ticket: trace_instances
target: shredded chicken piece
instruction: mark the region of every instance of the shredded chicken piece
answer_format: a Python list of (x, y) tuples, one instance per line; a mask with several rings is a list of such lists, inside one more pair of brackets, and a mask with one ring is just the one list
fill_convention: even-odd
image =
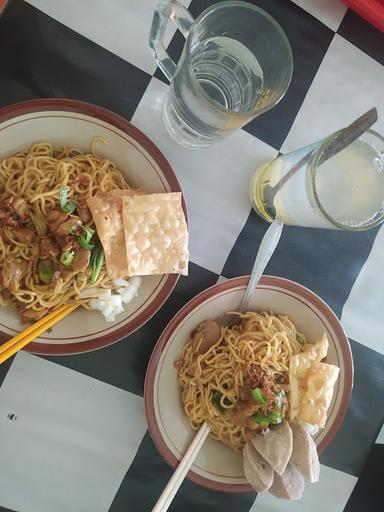
[(69, 236), (63, 237), (56, 237), (57, 242), (60, 247), (62, 251), (66, 251), (75, 250), (79, 248), (79, 245), (77, 241), (75, 236), (67, 235)]
[(18, 228), (14, 230), (13, 229), (12, 235), (19, 241), (28, 244), (30, 244), (36, 241), (37, 236), (36, 232), (32, 229), (28, 228)]
[(14, 229), (20, 227), (20, 224), (22, 224), (29, 220), (29, 209), (27, 204), (25, 200), (12, 195), (6, 195), (2, 200), (0, 204), (0, 222), (1, 226), (6, 226)]
[(68, 219), (68, 214), (57, 210), (52, 210), (48, 212), (46, 219), (48, 226), (49, 230), (53, 233), (55, 234), (56, 231), (60, 225)]
[(77, 207), (77, 212), (79, 216), (83, 223), (84, 224), (89, 224), (92, 220), (92, 218), (91, 213), (85, 202), (84, 204), (80, 203)]
[(256, 422), (249, 418), (261, 408), (254, 400), (245, 401), (238, 401), (233, 409), (232, 414), (232, 419), (235, 424), (242, 427), (245, 427), (251, 430), (256, 430), (260, 427)]
[(11, 195), (6, 195), (8, 196), (4, 197), (0, 205), (0, 218), (12, 217), (16, 222), (19, 221), (23, 223), (29, 220), (29, 208), (27, 202), (22, 198)]
[(21, 281), (25, 275), (28, 267), (28, 263), (20, 258), (7, 257), (4, 261), (2, 268), (2, 280), (4, 288), (8, 288), (12, 293), (16, 292), (19, 289)]
[(200, 323), (194, 332), (192, 336), (193, 340), (192, 341), (197, 349), (196, 355), (202, 354), (208, 351), (210, 347), (214, 345), (220, 338), (221, 333), (221, 329), (219, 325), (213, 320), (208, 319)]
[(75, 234), (76, 228), (81, 226), (82, 222), (80, 218), (74, 215), (69, 215), (63, 212), (60, 212), (56, 210), (52, 210), (48, 212), (46, 219), (48, 226), (51, 232), (57, 237), (66, 237), (71, 234)]
[(32, 321), (36, 321), (40, 319), (47, 314), (48, 310), (48, 308), (46, 308), (41, 310), (25, 309), (25, 310), (21, 312), (21, 321), (24, 323)]
[(14, 211), (18, 217), (19, 217), (22, 222), (25, 222), (29, 220), (30, 214), (28, 205), (24, 199), (19, 197), (16, 197), (13, 202), (12, 206)]
[(37, 243), (33, 243), (31, 247), (31, 261), (34, 272), (38, 271), (37, 270), (37, 265), (39, 257), (39, 246)]
[[(235, 405), (232, 412), (233, 423), (251, 430), (259, 430), (261, 426), (250, 418), (256, 412), (266, 416), (274, 409), (278, 391), (282, 386), (276, 386), (272, 372), (268, 369), (263, 369), (260, 365), (254, 364), (249, 364), (247, 368), (247, 376), (241, 393), (241, 397)], [(267, 403), (265, 405), (259, 404), (252, 398), (251, 391), (256, 388), (259, 388)]]
[(80, 247), (75, 253), (73, 260), (70, 266), (68, 267), (61, 266), (60, 271), (61, 276), (65, 282), (71, 278), (78, 273), (84, 271), (89, 266), (90, 260), (91, 252), (85, 249)]
[(52, 239), (48, 237), (42, 237), (40, 240), (40, 254), (42, 258), (52, 257), (55, 258), (60, 254), (60, 249), (56, 242)]

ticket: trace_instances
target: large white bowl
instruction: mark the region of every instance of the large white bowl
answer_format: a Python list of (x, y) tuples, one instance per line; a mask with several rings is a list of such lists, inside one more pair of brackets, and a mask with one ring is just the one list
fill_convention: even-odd
[[(174, 173), (168, 162), (156, 146), (140, 131), (123, 118), (109, 111), (91, 104), (69, 100), (48, 99), (19, 103), (0, 109), (0, 159), (8, 157), (38, 141), (47, 141), (55, 146), (75, 146), (84, 151), (90, 151), (91, 140), (96, 136), (102, 136), (108, 141), (109, 145), (99, 144), (96, 149), (100, 155), (114, 161), (125, 176), (128, 182), (149, 192), (159, 192), (182, 191)], [(175, 275), (147, 276), (143, 278), (138, 297), (132, 301), (113, 323), (106, 323), (99, 312), (89, 312), (82, 309), (77, 310), (56, 325), (50, 333), (45, 333), (25, 348), (31, 352), (46, 354), (69, 354), (89, 351), (108, 345), (130, 334), (149, 319), (161, 306), (170, 294), (179, 277)], [(19, 322), (18, 314), (9, 308), (0, 308), (0, 341), (7, 340), (26, 327)]]
[[(231, 279), (215, 285), (199, 294), (183, 307), (167, 326), (158, 341), (150, 360), (145, 381), (145, 404), (150, 433), (154, 442), (163, 458), (172, 466), (176, 466), (195, 434), (186, 418), (181, 400), (181, 390), (177, 378), (178, 372), (174, 364), (190, 334), (202, 320), (217, 318), (227, 311), (236, 309), (244, 293), (249, 276)], [(336, 316), (326, 304), (315, 294), (299, 284), (278, 277), (264, 276), (261, 280), (251, 302), (251, 309), (258, 311), (265, 310), (280, 314), (287, 314), (310, 341), (315, 342), (325, 331), (330, 342), (327, 361), (340, 367), (340, 374), (335, 387), (326, 425), (315, 437), (319, 454), (329, 444), (343, 421), (348, 405), (352, 388), (353, 372), (352, 357), (348, 340)], [(209, 437), (205, 442), (188, 475), (191, 480), (208, 488), (228, 492), (247, 492), (252, 490), (244, 475), (242, 463), (242, 455), (236, 453), (224, 444)]]

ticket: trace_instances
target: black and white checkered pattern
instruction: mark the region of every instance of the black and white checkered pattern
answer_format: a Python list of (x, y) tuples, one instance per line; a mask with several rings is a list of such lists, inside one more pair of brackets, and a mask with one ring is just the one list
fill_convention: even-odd
[[(149, 512), (172, 472), (160, 457), (147, 432), (142, 398), (145, 370), (153, 347), (164, 326), (186, 301), (218, 280), (248, 273), (267, 225), (251, 211), (247, 190), (250, 177), (260, 164), (278, 155), (314, 141), (347, 124), (374, 104), (380, 112), (376, 129), (384, 133), (384, 36), (336, 0), (251, 0), (274, 16), (286, 31), (294, 53), (294, 77), (286, 96), (273, 110), (256, 119), (223, 142), (196, 153), (178, 147), (169, 140), (162, 125), (160, 111), (168, 86), (148, 50), (147, 40), (156, 0), (10, 0), (0, 19), (0, 106), (33, 98), (64, 97), (93, 102), (122, 115), (149, 135), (170, 161), (182, 185), (189, 211), (191, 232), (191, 255), (190, 276), (181, 278), (173, 294), (154, 318), (127, 339), (103, 350), (76, 356), (50, 358), (21, 353), (0, 368), (0, 510), (24, 512)], [(223, 494), (209, 491), (186, 480), (171, 507), (170, 511), (271, 512), (299, 511), (357, 512), (368, 506), (370, 512), (382, 510), (383, 451), (382, 434), (374, 444), (383, 423), (384, 369), (383, 315), (384, 287), (384, 228), (354, 233), (288, 227), (265, 273), (291, 278), (315, 291), (336, 311), (350, 337), (355, 366), (354, 390), (349, 412), (333, 443), (321, 457), (322, 471), (320, 483), (307, 486), (302, 502), (290, 504), (263, 494)], [(183, 44), (182, 35), (169, 27), (169, 52), (177, 59)], [(194, 16), (215, 2), (211, 0), (183, 0)]]

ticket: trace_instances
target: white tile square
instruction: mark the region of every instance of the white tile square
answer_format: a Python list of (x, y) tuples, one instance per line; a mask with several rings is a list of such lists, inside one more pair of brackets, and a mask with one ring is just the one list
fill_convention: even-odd
[(337, 30), (345, 14), (347, 7), (341, 0), (291, 0), (334, 31)]
[(343, 308), (341, 322), (349, 337), (358, 342), (384, 355), (384, 318), (383, 314), (384, 294), (384, 275), (383, 271), (384, 253), (384, 224), (378, 232), (370, 253), (359, 274), (353, 286), (349, 296)]
[(357, 481), (356, 477), (338, 470), (333, 469), (327, 466), (321, 465), (320, 477), (319, 482), (313, 484), (306, 482), (304, 493), (302, 499), (298, 501), (289, 501), (276, 498), (268, 493), (259, 493), (249, 512), (339, 512), (343, 511)]
[(263, 163), (272, 159), (277, 155), (277, 151), (243, 130), (239, 130), (224, 140), (207, 148), (195, 151), (182, 148), (169, 137), (163, 124), (161, 113), (163, 101), (169, 86), (153, 77), (131, 121), (152, 139), (162, 151), (171, 164), (181, 183), (186, 200), (190, 223), (190, 255), (191, 261), (219, 274), (251, 210), (248, 191), (250, 178), (257, 168)]
[(146, 425), (142, 398), (69, 369), (21, 351), (14, 360), (0, 389), (0, 456), (2, 463), (0, 474), (0, 505), (19, 512), (78, 512), (82, 511), (107, 512), (126, 472), (131, 464), (146, 430)]
[(283, 145), (282, 150), (285, 153), (304, 146), (318, 140), (349, 124), (360, 115), (374, 106), (378, 109), (379, 119), (372, 128), (380, 133), (384, 133), (384, 95), (383, 91), (384, 77), (384, 67), (337, 34), (336, 34), (322, 62), (300, 110)]
[[(41, 0), (26, 0), (32, 5), (68, 27), (148, 73), (153, 74), (156, 68), (156, 63), (149, 48), (148, 42), (154, 9), (159, 0), (110, 0), (106, 1), (96, 0), (67, 0), (63, 1)], [(169, 21), (165, 38), (165, 47), (169, 44), (176, 30), (176, 26)], [(185, 6), (189, 6), (190, 0), (179, 0)]]
[(381, 429), (377, 439), (376, 442), (378, 444), (384, 444), (384, 424)]

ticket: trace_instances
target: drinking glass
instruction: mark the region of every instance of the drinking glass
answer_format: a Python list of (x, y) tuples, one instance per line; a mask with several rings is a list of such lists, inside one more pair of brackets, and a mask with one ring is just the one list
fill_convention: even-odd
[[(250, 199), (255, 210), (265, 220), (271, 222), (276, 218), (282, 219), (285, 224), (300, 226), (357, 231), (369, 229), (384, 221), (384, 138), (373, 130), (367, 130), (364, 134), (340, 152), (325, 161), (322, 155), (327, 155), (327, 149), (332, 143), (337, 133), (306, 147), (278, 157), (257, 170), (250, 183)], [(293, 175), (291, 169), (304, 159), (305, 163)], [(304, 157), (309, 154), (309, 158)]]
[[(215, 4), (200, 14), (196, 19), (176, 0), (160, 0), (154, 15), (150, 36), (150, 44), (159, 67), (171, 83), (163, 107), (163, 121), (171, 137), (182, 146), (193, 149), (209, 146), (274, 106), (284, 95), (292, 78), (293, 60), (290, 44), (280, 25), (266, 12), (258, 7), (242, 1), (226, 1)], [(164, 46), (163, 39), (168, 20), (172, 20), (187, 39), (178, 65), (171, 59)]]

